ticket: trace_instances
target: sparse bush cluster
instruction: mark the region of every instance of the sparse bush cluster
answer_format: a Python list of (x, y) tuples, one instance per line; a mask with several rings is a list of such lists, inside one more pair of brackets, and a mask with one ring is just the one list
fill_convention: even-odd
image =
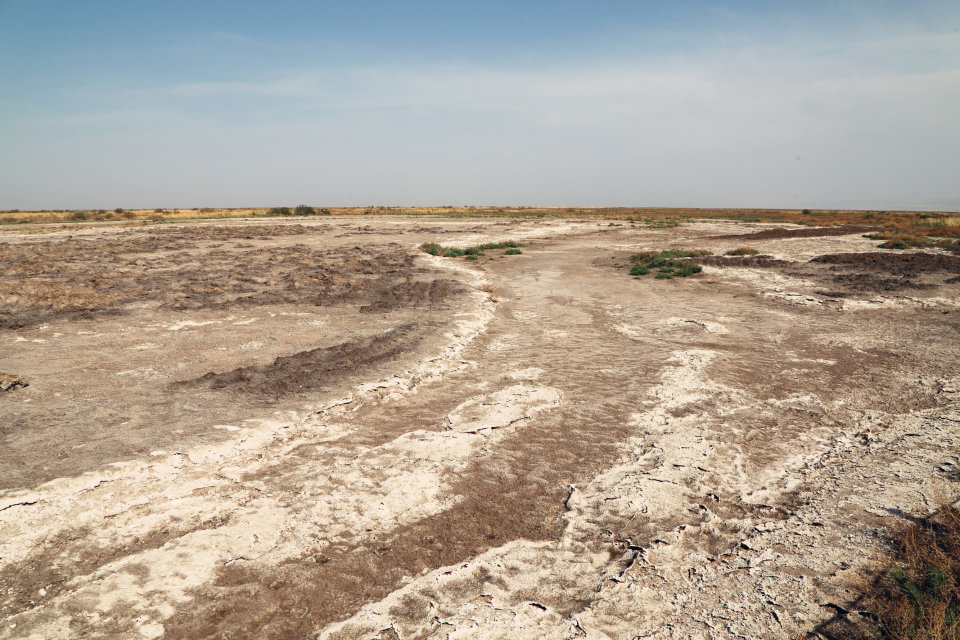
[(898, 219), (885, 223), (883, 231), (863, 236), (872, 239), (884, 240), (883, 244), (877, 245), (881, 248), (902, 250), (909, 248), (939, 247), (954, 251), (960, 246), (960, 217), (934, 214), (919, 214), (907, 219)]
[(629, 274), (636, 277), (647, 275), (653, 270), (657, 270), (656, 279), (669, 279), (675, 277), (687, 277), (701, 272), (703, 267), (683, 258), (713, 255), (709, 250), (667, 250), (658, 252), (654, 251), (647, 251), (635, 254), (630, 257), (631, 266)]
[(497, 250), (504, 250), (502, 255), (517, 255), (523, 253), (519, 248), (523, 246), (521, 243), (512, 241), (503, 241), (505, 242), (487, 243), (466, 248), (448, 247), (435, 243), (428, 243), (421, 245), (420, 249), (424, 252), (439, 257), (449, 257), (454, 258), (463, 257), (468, 260), (475, 261), (484, 256), (486, 251)]
[(902, 250), (910, 248), (921, 248), (930, 246), (934, 244), (924, 235), (911, 234), (899, 232), (880, 232), (878, 233), (866, 234), (864, 237), (877, 240), (885, 240), (879, 246), (880, 248)]
[(117, 208), (109, 212), (103, 209), (91, 210), (77, 210), (70, 212), (69, 219), (75, 221), (107, 221), (123, 219), (131, 219), (135, 217), (135, 212), (121, 208)]
[(904, 250), (910, 248), (919, 248), (932, 247), (943, 248), (955, 252), (960, 246), (960, 239), (955, 239), (945, 238), (937, 240), (933, 240), (924, 236), (910, 235), (876, 234), (869, 236), (875, 239), (886, 239), (881, 236), (887, 236), (886, 241), (877, 246), (881, 248), (900, 250)]
[(743, 247), (734, 249), (725, 252), (725, 255), (730, 256), (752, 256), (758, 254), (758, 250), (752, 248), (746, 247)]
[(628, 217), (625, 219), (633, 225), (637, 225), (638, 224), (646, 228), (653, 228), (657, 229), (666, 228), (672, 228), (680, 226), (681, 222), (680, 220), (673, 218), (654, 218), (632, 217)]
[(292, 209), (289, 207), (274, 207), (268, 210), (267, 216), (304, 216), (327, 215), (331, 215), (330, 209), (324, 208), (318, 210), (311, 206), (302, 204)]

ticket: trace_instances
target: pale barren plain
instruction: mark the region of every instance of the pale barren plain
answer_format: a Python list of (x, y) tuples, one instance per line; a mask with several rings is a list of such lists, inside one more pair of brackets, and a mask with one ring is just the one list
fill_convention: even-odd
[[(862, 622), (856, 585), (870, 578), (893, 525), (960, 496), (960, 257), (938, 249), (884, 251), (860, 229), (701, 221), (664, 229), (604, 220), (333, 217), (296, 220), (231, 220), (166, 224), (6, 227), (0, 235), (0, 371), (21, 381), (0, 392), (0, 638), (402, 638), (754, 638), (839, 637)], [(629, 277), (632, 253), (672, 248), (710, 250), (701, 273), (688, 278)], [(492, 249), (475, 261), (426, 255), (423, 242), (463, 247), (506, 240), (523, 243), (519, 256)], [(755, 247), (760, 257), (722, 257), (737, 247)]]

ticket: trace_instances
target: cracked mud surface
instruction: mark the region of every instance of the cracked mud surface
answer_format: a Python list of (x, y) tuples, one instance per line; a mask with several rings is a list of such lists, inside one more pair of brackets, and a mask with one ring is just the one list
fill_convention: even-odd
[[(744, 244), (743, 224), (698, 223), (667, 230), (613, 228), (591, 221), (453, 221), (364, 218), (290, 224), (222, 223), (2, 236), (0, 367), (29, 382), (0, 394), (0, 638), (689, 638), (842, 636), (846, 625), (862, 624), (851, 584), (870, 571), (889, 524), (958, 496), (960, 409), (960, 287), (948, 255), (876, 253), (861, 231), (781, 234), (761, 225), (750, 243), (768, 257), (706, 260), (701, 276), (676, 280), (635, 280), (614, 267), (636, 251), (690, 246), (721, 252)], [(475, 264), (416, 253), (421, 242), (468, 245), (509, 239), (527, 243), (519, 257), (492, 252)]]

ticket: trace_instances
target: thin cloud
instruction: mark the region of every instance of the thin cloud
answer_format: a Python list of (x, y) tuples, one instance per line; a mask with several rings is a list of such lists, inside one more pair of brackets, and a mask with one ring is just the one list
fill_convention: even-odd
[[(837, 42), (796, 39), (733, 48), (709, 47), (654, 55), (643, 51), (548, 63), (518, 65), (463, 63), (326, 64), (248, 73), (239, 79), (105, 87), (84, 93), (63, 113), (21, 119), (38, 131), (49, 125), (69, 130), (85, 153), (128, 153), (139, 145), (150, 150), (140, 176), (135, 165), (115, 167), (112, 183), (129, 185), (130, 196), (160, 195), (148, 176), (164, 174), (207, 203), (240, 205), (279, 201), (283, 197), (336, 204), (471, 202), (501, 203), (640, 204), (707, 206), (899, 206), (956, 201), (956, 188), (944, 172), (960, 173), (955, 147), (960, 137), (954, 106), (960, 102), (960, 39), (945, 34), (925, 39), (910, 35)], [(91, 181), (68, 150), (53, 161)], [(28, 155), (57, 148), (57, 140), (38, 137)], [(5, 192), (18, 192), (14, 171)]]

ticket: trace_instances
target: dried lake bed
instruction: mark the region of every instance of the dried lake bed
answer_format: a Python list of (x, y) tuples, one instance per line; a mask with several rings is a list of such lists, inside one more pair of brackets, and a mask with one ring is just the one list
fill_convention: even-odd
[[(590, 220), (484, 220), (368, 216), (349, 218), (49, 227), (37, 234), (5, 229), (0, 238), (0, 371), (10, 376), (0, 398), (0, 638), (677, 638), (792, 637), (817, 630), (829, 635), (858, 622), (856, 585), (871, 575), (892, 525), (960, 495), (960, 258), (939, 251), (884, 251), (855, 228), (823, 231), (710, 221), (660, 229)], [(686, 279), (631, 278), (624, 267), (636, 251), (706, 248), (702, 272)], [(429, 256), (417, 248), (431, 242), (463, 247), (506, 240), (524, 243), (519, 256), (493, 250), (475, 261)], [(759, 256), (721, 257), (736, 247), (755, 247)]]

